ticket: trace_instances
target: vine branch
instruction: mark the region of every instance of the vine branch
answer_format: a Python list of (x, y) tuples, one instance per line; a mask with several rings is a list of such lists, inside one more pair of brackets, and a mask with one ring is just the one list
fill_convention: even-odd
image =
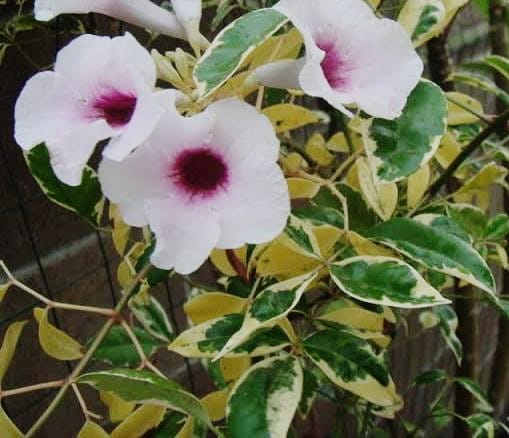
[(125, 291), (114, 310), (114, 313), (103, 326), (84, 356), (67, 379), (55, 397), (47, 408), (30, 429), (25, 436), (25, 438), (31, 438), (44, 424), (59, 404), (75, 380), (86, 366), (116, 321), (116, 317), (123, 309), (126, 305), (132, 293), (140, 282), (143, 280), (152, 267), (151, 265), (147, 265), (140, 271), (131, 284)]

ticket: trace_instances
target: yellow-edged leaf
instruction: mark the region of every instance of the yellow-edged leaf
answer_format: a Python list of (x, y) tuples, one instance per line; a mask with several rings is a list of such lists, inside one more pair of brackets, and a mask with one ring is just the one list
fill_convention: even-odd
[(67, 334), (50, 324), (48, 320), (48, 309), (34, 308), (34, 315), (39, 325), (39, 342), (44, 351), (50, 356), (60, 360), (76, 360), (83, 357), (83, 347), (75, 340)]
[(262, 65), (284, 59), (294, 59), (299, 55), (303, 42), (302, 36), (298, 30), (293, 27), (290, 31), (284, 34), (270, 37), (263, 43), (248, 57), (245, 63), (250, 63), (250, 69), (254, 69)]
[(326, 141), (322, 134), (318, 133), (314, 133), (309, 139), (305, 146), (305, 150), (308, 156), (316, 163), (321, 166), (328, 166), (332, 163), (334, 159), (334, 155), (330, 153), (326, 146)]
[[(220, 250), (216, 249), (211, 252), (210, 259), (214, 266), (223, 274), (227, 276), (236, 276), (237, 274), (232, 266), (229, 261), (225, 250)], [(244, 247), (234, 250), (234, 252), (241, 262), (245, 264), (246, 260), (247, 249), (245, 245)]]
[(431, 177), (431, 171), (429, 165), (425, 164), (416, 172), (409, 177), (407, 181), (407, 206), (411, 209), (417, 207), (424, 196), (429, 185)]
[(395, 255), (392, 251), (385, 247), (378, 245), (355, 232), (349, 230), (347, 237), (349, 242), (353, 247), (356, 253), (360, 256), (378, 256), (395, 257)]
[(446, 169), (454, 160), (461, 152), (461, 146), (454, 136), (450, 131), (447, 131), (443, 138), (439, 148), (436, 153), (434, 157), (438, 162), (442, 168)]
[(0, 304), (2, 303), (3, 299), (4, 299), (7, 292), (11, 285), (10, 283), (5, 283), (7, 284), (1, 284), (0, 287)]
[(130, 226), (126, 224), (123, 220), (117, 205), (112, 203), (110, 206), (109, 216), (113, 223), (112, 236), (112, 240), (115, 248), (121, 257), (125, 252), (129, 238)]
[(243, 356), (239, 357), (223, 357), (220, 361), (220, 366), (221, 372), (226, 382), (237, 380), (251, 365), (251, 358), (248, 356)]
[(412, 38), (415, 47), (418, 47), (430, 39), (440, 34), (443, 29), (443, 25), (446, 19), (446, 10), (444, 5), (441, 0), (407, 0), (402, 8), (397, 21), (404, 27)]
[(386, 221), (391, 218), (396, 208), (398, 201), (398, 191), (396, 183), (379, 184), (375, 184), (371, 167), (368, 160), (362, 156), (356, 161), (359, 181), (362, 194), (368, 204), (377, 214), (381, 218)]
[(82, 428), (79, 433), (77, 438), (109, 438), (109, 434), (102, 428), (94, 422), (87, 421)]
[(137, 409), (115, 428), (111, 434), (111, 438), (139, 438), (145, 435), (150, 430), (159, 425), (163, 419), (166, 411), (166, 407), (151, 405), (144, 405)]
[(283, 168), (285, 172), (285, 174), (290, 175), (296, 174), (298, 172), (302, 169), (308, 168), (309, 166), (306, 160), (298, 152), (292, 152), (287, 155), (282, 157), (281, 157), (280, 161)]
[(226, 407), (228, 399), (229, 393), (229, 389), (223, 389), (225, 390), (216, 391), (209, 394), (201, 399), (201, 401), (207, 410), (207, 411), (212, 422), (220, 421), (224, 419), (226, 415)]
[(198, 297), (193, 298), (184, 305), (184, 311), (194, 324), (199, 324), (229, 314), (242, 312), (248, 300), (236, 296), (219, 292), (210, 292), (196, 296)]
[(367, 330), (374, 332), (379, 332), (383, 331), (384, 325), (384, 318), (383, 314), (370, 311), (360, 306), (348, 299), (342, 298), (331, 303), (320, 310), (316, 318), (317, 320), (332, 322), (358, 329)]
[(349, 149), (348, 142), (344, 133), (343, 132), (339, 132), (335, 134), (328, 140), (327, 144), (327, 148), (332, 151), (337, 152), (344, 153), (348, 153)]
[(494, 184), (504, 184), (509, 171), (508, 169), (493, 162), (491, 162), (485, 166), (473, 176), (455, 193), (455, 197), (458, 195), (475, 191), (483, 190)]
[(320, 185), (318, 183), (302, 178), (288, 178), (287, 181), (289, 189), (290, 197), (292, 199), (308, 199), (313, 198), (317, 194), (320, 189)]
[[(450, 92), (446, 93), (448, 100), (448, 125), (450, 126), (475, 123), (479, 121), (479, 118), (474, 114), (483, 114), (484, 111), (482, 103), (476, 99), (468, 95), (458, 92)], [(457, 104), (452, 102), (457, 102)]]
[(18, 322), (15, 322), (10, 325), (5, 333), (1, 348), (0, 349), (0, 387), (3, 378), (6, 373), (11, 362), (20, 336), (23, 329), (27, 322), (28, 321), (22, 321)]
[(133, 402), (127, 402), (122, 399), (113, 393), (102, 391), (100, 391), (100, 400), (108, 407), (110, 422), (117, 423), (124, 420), (126, 418), (132, 413), (134, 409), (136, 404)]
[(267, 116), (272, 123), (277, 133), (293, 130), (310, 124), (318, 123), (320, 119), (319, 115), (312, 111), (304, 107), (293, 104), (278, 104), (273, 106), (265, 108), (262, 112), (265, 116)]

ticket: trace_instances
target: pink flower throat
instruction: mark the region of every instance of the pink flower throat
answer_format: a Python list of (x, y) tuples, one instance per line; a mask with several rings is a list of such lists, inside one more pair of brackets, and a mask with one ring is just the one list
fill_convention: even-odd
[(325, 56), (321, 63), (321, 66), (326, 79), (330, 86), (334, 89), (341, 90), (348, 86), (351, 67), (345, 59), (341, 55), (334, 42), (321, 40), (317, 40), (316, 43), (319, 48), (325, 52)]
[(213, 196), (220, 189), (225, 189), (229, 180), (229, 175), (228, 168), (222, 156), (215, 151), (206, 146), (202, 146), (197, 148), (187, 149), (179, 153), (171, 166), (169, 175), (177, 186), (184, 192), (192, 197), (196, 196), (207, 197)]
[(123, 126), (130, 122), (131, 119), (137, 104), (137, 98), (131, 94), (124, 93), (116, 90), (108, 90), (108, 92), (100, 94), (93, 103), (94, 116), (105, 120), (110, 126), (115, 128)]

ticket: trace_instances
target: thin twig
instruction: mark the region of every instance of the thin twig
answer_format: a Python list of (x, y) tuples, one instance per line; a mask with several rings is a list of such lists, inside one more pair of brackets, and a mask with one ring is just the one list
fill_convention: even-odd
[(9, 284), (17, 287), (43, 303), (49, 308), (57, 308), (67, 310), (78, 311), (98, 314), (109, 317), (113, 315), (114, 311), (111, 309), (88, 306), (84, 306), (65, 303), (57, 302), (53, 301), (16, 279), (7, 267), (4, 262), (0, 260), (0, 266), (7, 276), (9, 280)]
[(85, 354), (66, 381), (50, 404), (30, 429), (25, 436), (25, 438), (32, 438), (38, 430), (42, 427), (59, 404), (67, 392), (70, 386), (83, 370), (91, 359), (93, 355), (115, 323), (116, 317), (126, 305), (132, 293), (135, 289), (140, 281), (145, 277), (152, 267), (149, 264), (140, 271), (131, 284), (125, 291), (114, 310), (114, 314), (104, 325)]
[(157, 374), (161, 377), (166, 378), (166, 376), (156, 367), (155, 367), (147, 357), (144, 351), (142, 346), (137, 338), (136, 334), (125, 320), (121, 320), (121, 325), (133, 344), (139, 356), (141, 361), (140, 368), (148, 368)]
[(52, 388), (61, 387), (65, 384), (66, 380), (64, 379), (60, 379), (62, 380), (41, 383), (18, 388), (10, 390), (0, 390), (0, 399), (6, 397), (14, 396), (36, 391), (41, 390)]

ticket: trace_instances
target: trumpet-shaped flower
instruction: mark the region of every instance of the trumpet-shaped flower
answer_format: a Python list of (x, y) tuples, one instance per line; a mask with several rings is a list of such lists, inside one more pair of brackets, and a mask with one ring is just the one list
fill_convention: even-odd
[(184, 27), (189, 41), (196, 53), (199, 53), (200, 46), (202, 39), (199, 28), (202, 14), (202, 0), (171, 0), (172, 6), (179, 21)]
[[(282, 172), (277, 165), (279, 142), (269, 121), (249, 105), (236, 99), (225, 99), (212, 104), (203, 113), (190, 117), (182, 117), (173, 106), (166, 112), (152, 134), (144, 144), (122, 162), (103, 159), (99, 169), (99, 176), (104, 193), (112, 201), (118, 204), (124, 220), (132, 226), (150, 226), (156, 237), (156, 248), (150, 260), (155, 266), (164, 269), (174, 269), (181, 274), (188, 274), (199, 268), (215, 247), (223, 249), (239, 247), (246, 243), (258, 244), (272, 240), (284, 229), (290, 210), (288, 188)], [(179, 95), (172, 92), (174, 100)]]
[(287, 60), (264, 66), (255, 72), (256, 80), (266, 85), (285, 88), (300, 88), (311, 96), (325, 98), (332, 106), (347, 114), (351, 114), (344, 106), (354, 104), (372, 116), (390, 119), (398, 117), (405, 105), (408, 96), (418, 82), (423, 70), (423, 64), (413, 47), (410, 37), (399, 23), (385, 18), (378, 18), (367, 4), (361, 0), (282, 0), (273, 7), (288, 17), (294, 25), (303, 35), (306, 50), (305, 59), (291, 62)]
[(40, 21), (48, 21), (61, 14), (84, 13), (94, 12), (104, 14), (147, 29), (166, 35), (182, 39), (186, 39), (186, 33), (184, 28), (173, 13), (163, 8), (158, 6), (149, 0), (35, 0), (34, 10), (36, 19)]
[(96, 145), (99, 141), (111, 138), (104, 151), (105, 155), (113, 159), (122, 160), (148, 137), (168, 103), (166, 91), (155, 92), (156, 72), (155, 64), (150, 55), (130, 34), (113, 38), (85, 35), (77, 38), (59, 52), (53, 71), (38, 73), (27, 82), (17, 101), (15, 109), (15, 139), (25, 151), (44, 142), (49, 151), (53, 168), (58, 178), (69, 185), (79, 185), (84, 168)]

